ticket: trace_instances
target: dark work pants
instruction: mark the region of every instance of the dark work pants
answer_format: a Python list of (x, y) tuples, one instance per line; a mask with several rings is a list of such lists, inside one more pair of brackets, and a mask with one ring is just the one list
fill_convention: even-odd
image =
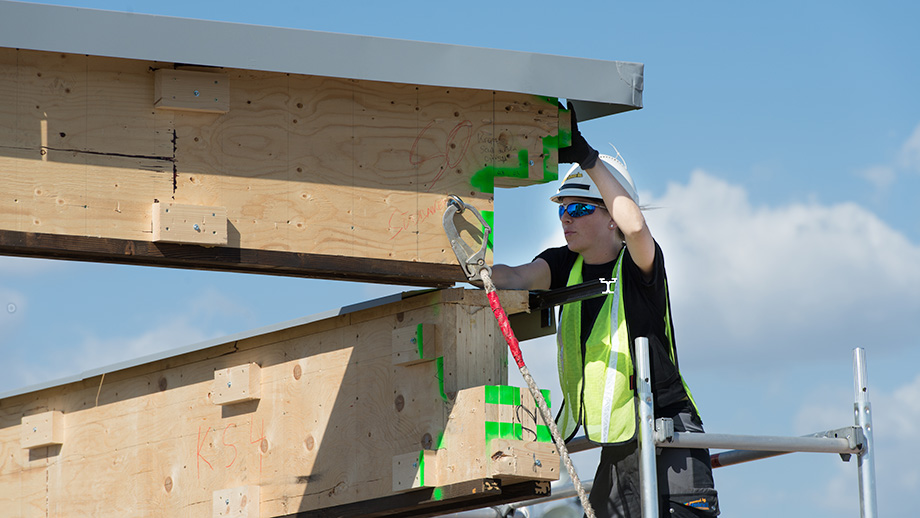
[[(692, 449), (660, 448), (656, 457), (658, 476), (659, 512), (661, 517), (680, 518), (714, 517), (719, 515), (718, 498), (713, 482), (708, 450)], [(639, 482), (639, 457), (638, 441), (634, 440), (623, 445), (603, 447), (589, 500), (598, 518), (616, 517), (621, 518), (641, 518), (641, 490)], [(675, 432), (703, 432), (702, 424), (688, 413), (681, 413), (673, 418)]]

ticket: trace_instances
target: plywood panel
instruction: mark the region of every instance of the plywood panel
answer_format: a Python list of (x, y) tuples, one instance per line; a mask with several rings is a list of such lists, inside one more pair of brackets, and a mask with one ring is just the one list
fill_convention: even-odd
[[(0, 98), (9, 99), (0, 106), (0, 230), (131, 240), (151, 240), (150, 206), (155, 202), (227, 207), (229, 223), (228, 247), (436, 264), (454, 264), (440, 221), (449, 194), (457, 194), (484, 212), (493, 211), (493, 186), (537, 183), (553, 179), (558, 113), (554, 100), (531, 95), (228, 69), (216, 70), (145, 61), (0, 48)], [(217, 74), (229, 82), (229, 111), (219, 114), (154, 109), (156, 70), (172, 73)]]

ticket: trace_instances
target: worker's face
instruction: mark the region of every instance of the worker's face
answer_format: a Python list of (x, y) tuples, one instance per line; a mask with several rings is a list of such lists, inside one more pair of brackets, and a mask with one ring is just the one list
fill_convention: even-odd
[(568, 212), (564, 212), (560, 218), (565, 238), (570, 250), (577, 253), (582, 253), (596, 246), (609, 246), (609, 238), (616, 228), (612, 219), (606, 209), (598, 205), (599, 201), (588, 198), (572, 197), (563, 197), (560, 202), (563, 206), (580, 202), (598, 206), (593, 213), (579, 217), (572, 217)]

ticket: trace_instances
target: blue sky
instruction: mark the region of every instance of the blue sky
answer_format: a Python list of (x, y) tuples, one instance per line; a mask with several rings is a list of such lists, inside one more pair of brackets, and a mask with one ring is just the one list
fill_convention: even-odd
[[(920, 417), (920, 355), (915, 330), (920, 304), (920, 125), (917, 5), (909, 2), (581, 2), (281, 2), (81, 1), (57, 4), (645, 63), (644, 109), (584, 123), (582, 130), (596, 148), (616, 143), (638, 185), (650, 227), (666, 254), (682, 369), (701, 407), (708, 431), (726, 433), (800, 435), (852, 424), (852, 348), (867, 348), (870, 390), (874, 410), (879, 509), (882, 516), (910, 515), (910, 495), (920, 494), (920, 458), (911, 435)], [(401, 287), (0, 257), (0, 351), (4, 356), (0, 392), (167, 349), (312, 314), (399, 291)], [(831, 454), (797, 454), (715, 471), (725, 516), (772, 517), (858, 516), (856, 466)], [(511, 264), (528, 261), (546, 246), (563, 244), (548, 185), (496, 192), (495, 260)], [(540, 384), (556, 389), (553, 343), (544, 339), (525, 344), (525, 357)], [(577, 455), (581, 477), (593, 478), (593, 453)]]

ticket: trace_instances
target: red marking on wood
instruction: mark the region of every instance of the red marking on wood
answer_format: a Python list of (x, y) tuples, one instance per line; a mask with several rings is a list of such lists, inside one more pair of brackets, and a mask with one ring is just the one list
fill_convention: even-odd
[(226, 434), (230, 427), (236, 427), (236, 424), (231, 423), (227, 425), (223, 432), (222, 437), (222, 444), (226, 446), (233, 448), (234, 454), (233, 458), (224, 468), (229, 468), (235, 461), (237, 457), (238, 453), (236, 446), (234, 444), (226, 442)]
[[(443, 159), (439, 164), (438, 172), (425, 192), (430, 192), (448, 169), (455, 167), (460, 163), (468, 150), (473, 136), (473, 123), (468, 120), (463, 120), (453, 127), (448, 136), (442, 150), (422, 158), (418, 153), (418, 147), (421, 139), (436, 122), (430, 121), (421, 131), (416, 138), (409, 152), (409, 163), (416, 166), (434, 159)], [(453, 142), (458, 138), (458, 134), (466, 129), (466, 137), (460, 137), (460, 142)]]
[[(389, 229), (399, 228), (389, 239), (392, 240), (403, 231), (409, 229), (414, 219), (419, 225), (433, 215), (440, 215), (447, 206), (447, 198), (443, 198), (426, 208), (410, 213), (407, 211), (401, 211), (397, 207), (389, 218), (388, 225)], [(397, 225), (394, 225), (394, 218), (397, 218)]]
[(207, 464), (209, 468), (214, 469), (210, 462), (201, 454), (202, 447), (207, 439), (208, 434), (212, 428), (208, 427), (205, 433), (204, 440), (202, 440), (200, 427), (199, 425), (198, 434), (197, 446), (196, 461), (196, 465), (198, 473), (198, 477), (200, 480), (200, 460), (203, 460)]

